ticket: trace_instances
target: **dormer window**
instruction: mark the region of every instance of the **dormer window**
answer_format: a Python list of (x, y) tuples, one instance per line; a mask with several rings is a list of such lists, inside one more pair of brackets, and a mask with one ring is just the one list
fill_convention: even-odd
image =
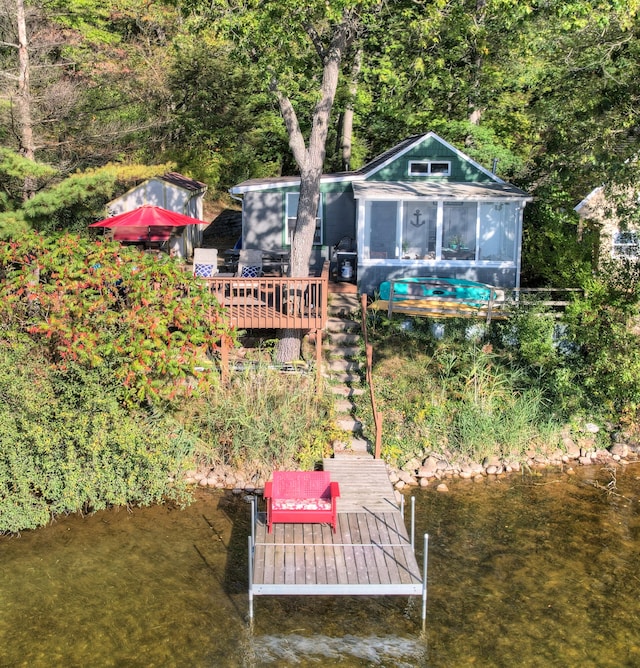
[(408, 170), (409, 176), (451, 176), (451, 163), (447, 161), (409, 161), (409, 166)]

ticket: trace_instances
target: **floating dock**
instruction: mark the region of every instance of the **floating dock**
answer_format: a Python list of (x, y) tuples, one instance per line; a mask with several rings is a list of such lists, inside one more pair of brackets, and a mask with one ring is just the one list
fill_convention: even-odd
[(331, 473), (331, 480), (340, 483), (337, 533), (327, 524), (300, 524), (288, 523), (274, 524), (272, 534), (267, 533), (266, 512), (258, 512), (254, 503), (252, 518), (252, 534), (249, 539), (249, 619), (253, 619), (253, 597), (264, 595), (364, 595), (368, 596), (387, 595), (421, 596), (423, 601), (423, 624), (426, 610), (427, 537), (425, 536), (424, 562), (422, 574), (414, 554), (414, 512), (412, 507), (411, 537), (407, 534), (402, 508), (396, 503), (393, 489), (383, 460), (324, 459), (323, 468)]

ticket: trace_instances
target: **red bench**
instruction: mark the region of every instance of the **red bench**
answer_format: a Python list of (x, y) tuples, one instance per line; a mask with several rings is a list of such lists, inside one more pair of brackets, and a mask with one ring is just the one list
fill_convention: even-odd
[(325, 471), (306, 472), (302, 471), (274, 471), (273, 480), (265, 484), (264, 496), (267, 503), (267, 520), (268, 532), (272, 533), (272, 523), (330, 523), (335, 534), (337, 522), (337, 498), (340, 494), (338, 482), (330, 482), (330, 473)]

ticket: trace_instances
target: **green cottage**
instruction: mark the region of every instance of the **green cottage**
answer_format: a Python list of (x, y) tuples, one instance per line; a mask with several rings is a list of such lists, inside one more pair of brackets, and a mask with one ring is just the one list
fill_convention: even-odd
[[(318, 270), (326, 259), (332, 261), (332, 275), (357, 281), (359, 292), (373, 294), (383, 281), (415, 276), (434, 276), (466, 279), (505, 288), (519, 287), (520, 275), (523, 208), (531, 198), (527, 193), (505, 182), (434, 133), (410, 137), (355, 171), (323, 175), (311, 270)], [(299, 191), (299, 177), (250, 179), (230, 189), (231, 196), (242, 201), (242, 248), (259, 248), (264, 251), (289, 247), (289, 229), (295, 223)], [(345, 257), (350, 270), (345, 272)]]

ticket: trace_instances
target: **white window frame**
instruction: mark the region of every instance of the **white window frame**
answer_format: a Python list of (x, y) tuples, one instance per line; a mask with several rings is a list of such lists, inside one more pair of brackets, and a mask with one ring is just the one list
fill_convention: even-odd
[[(291, 245), (290, 225), (296, 222), (297, 214), (297, 203), (299, 199), (300, 192), (286, 192), (285, 209), (285, 213), (286, 227), (285, 232), (287, 245)], [(314, 246), (323, 246), (323, 228), (322, 224), (323, 216), (323, 198), (321, 193), (319, 198), (318, 211), (316, 217), (316, 228), (313, 243)], [(290, 205), (290, 197), (297, 197), (295, 207)]]
[[(408, 164), (408, 176), (451, 176), (451, 162), (444, 160), (410, 160)], [(414, 165), (426, 165), (427, 167), (426, 171), (422, 171), (416, 172), (412, 169)], [(446, 171), (433, 171), (433, 165), (446, 165)]]
[[(618, 259), (623, 259), (640, 260), (640, 232), (635, 230), (618, 230), (612, 234), (612, 257)], [(628, 239), (624, 241), (620, 239), (625, 235)]]

